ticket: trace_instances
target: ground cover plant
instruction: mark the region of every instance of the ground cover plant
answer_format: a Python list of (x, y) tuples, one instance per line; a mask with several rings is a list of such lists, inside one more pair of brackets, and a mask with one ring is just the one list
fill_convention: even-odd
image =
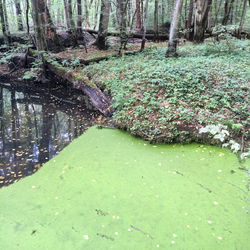
[(210, 39), (201, 45), (193, 45), (187, 44), (179, 48), (179, 58), (165, 58), (165, 48), (153, 46), (140, 54), (112, 59), (88, 66), (82, 71), (100, 86), (104, 86), (111, 94), (113, 98), (113, 106), (116, 110), (114, 118), (119, 127), (126, 129), (132, 133), (150, 141), (163, 142), (188, 142), (194, 140), (205, 140), (214, 143), (221, 142), (208, 135), (200, 134), (199, 129), (207, 125), (216, 124), (225, 125), (234, 139), (241, 141), (243, 134), (246, 141), (249, 134), (247, 124), (249, 124), (248, 109), (249, 79), (249, 41), (241, 41), (232, 38), (218, 42)]
[(247, 163), (240, 164), (236, 156), (225, 149), (197, 144), (183, 145), (178, 144), (166, 145), (153, 145), (119, 130), (90, 128), (85, 134), (74, 141), (56, 157), (48, 162), (35, 174), (0, 190), (0, 233), (1, 249), (7, 250), (24, 249), (53, 249), (57, 250), (80, 249), (140, 249), (144, 250), (161, 249), (183, 249), (187, 250), (200, 249), (208, 250), (213, 249), (229, 250), (249, 248), (249, 204), (248, 200), (249, 182), (246, 169)]

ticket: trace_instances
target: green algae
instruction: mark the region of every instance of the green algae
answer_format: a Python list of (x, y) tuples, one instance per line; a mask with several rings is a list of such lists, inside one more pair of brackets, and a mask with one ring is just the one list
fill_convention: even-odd
[(214, 249), (250, 249), (249, 241), (248, 192), (246, 187), (247, 173), (243, 171), (235, 155), (226, 150), (210, 146), (197, 144), (187, 145), (151, 145), (124, 132), (118, 130), (90, 128), (86, 134), (77, 139), (35, 174), (0, 190), (0, 235), (1, 249), (7, 250), (22, 249), (70, 250), (79, 249), (123, 249), (127, 250), (162, 249), (179, 249), (188, 250), (201, 249), (205, 250)]

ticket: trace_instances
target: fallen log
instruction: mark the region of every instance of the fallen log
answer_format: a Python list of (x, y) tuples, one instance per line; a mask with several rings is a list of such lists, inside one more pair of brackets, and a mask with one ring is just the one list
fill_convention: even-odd
[[(157, 36), (153, 33), (146, 33), (146, 37), (144, 37), (148, 40), (153, 40), (157, 38), (159, 40), (168, 40), (169, 36), (169, 34), (167, 33), (159, 33)], [(141, 33), (130, 33), (132, 34), (128, 34), (128, 38), (136, 38), (141, 39), (143, 38), (143, 34)], [(98, 34), (98, 31), (96, 30), (86, 29), (82, 30), (90, 34)], [(120, 36), (120, 33), (118, 32), (108, 32), (107, 35), (110, 36)]]
[(80, 72), (76, 70), (73, 71), (68, 68), (61, 66), (59, 63), (52, 59), (48, 57), (44, 57), (44, 59), (47, 69), (58, 77), (58, 78), (66, 80), (71, 83), (73, 88), (79, 90), (80, 90), (86, 95), (89, 97), (94, 107), (107, 117), (111, 117), (113, 113), (113, 111), (111, 107), (111, 103), (109, 99), (95, 84), (89, 80), (87, 76), (82, 75), (82, 72)]

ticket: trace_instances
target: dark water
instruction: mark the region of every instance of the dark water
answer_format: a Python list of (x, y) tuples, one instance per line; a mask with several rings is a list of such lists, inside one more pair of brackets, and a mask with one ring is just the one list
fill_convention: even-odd
[(54, 86), (51, 82), (49, 87), (33, 86), (22, 84), (16, 84), (0, 83), (0, 187), (7, 185), (35, 172), (40, 168), (42, 164), (52, 158), (71, 141), (83, 133), (89, 127), (94, 124), (100, 113), (92, 111), (86, 107), (83, 96), (69, 88)]

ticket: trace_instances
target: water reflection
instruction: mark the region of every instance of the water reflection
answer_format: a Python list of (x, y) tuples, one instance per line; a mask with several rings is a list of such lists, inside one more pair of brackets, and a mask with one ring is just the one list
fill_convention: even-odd
[(14, 182), (25, 176), (29, 175), (37, 171), (43, 163), (54, 157), (59, 151), (75, 138), (80, 135), (89, 127), (93, 124), (99, 115), (99, 113), (89, 110), (84, 104), (84, 97), (77, 92), (70, 89), (65, 90), (65, 88), (56, 86), (50, 86), (49, 88), (30, 86), (23, 84), (12, 84), (0, 83), (0, 187)]

